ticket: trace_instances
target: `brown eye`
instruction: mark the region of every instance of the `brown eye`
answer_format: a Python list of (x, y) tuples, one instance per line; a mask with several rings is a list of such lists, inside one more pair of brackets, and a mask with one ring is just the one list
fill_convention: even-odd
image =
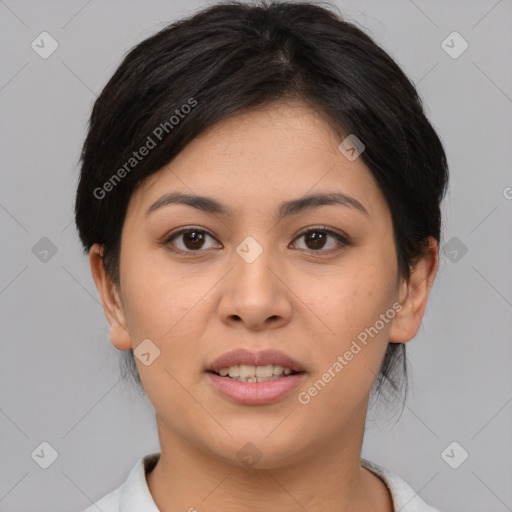
[(205, 238), (203, 233), (198, 231), (190, 231), (182, 234), (184, 244), (188, 250), (189, 249), (194, 250), (199, 249), (203, 246)]
[[(323, 228), (312, 228), (298, 236), (296, 240), (303, 239), (305, 247), (298, 247), (299, 249), (303, 249), (312, 252), (328, 253), (339, 249), (348, 244), (347, 238), (329, 229)], [(333, 240), (330, 243), (329, 240)]]
[(197, 252), (205, 252), (202, 250), (210, 249), (207, 244), (207, 239), (215, 240), (212, 236), (205, 231), (197, 228), (190, 227), (181, 230), (173, 234), (166, 239), (164, 243), (171, 251), (176, 252), (190, 253)]
[(305, 242), (308, 248), (316, 250), (323, 248), (326, 243), (327, 239), (325, 232), (319, 231), (312, 231), (305, 234)]

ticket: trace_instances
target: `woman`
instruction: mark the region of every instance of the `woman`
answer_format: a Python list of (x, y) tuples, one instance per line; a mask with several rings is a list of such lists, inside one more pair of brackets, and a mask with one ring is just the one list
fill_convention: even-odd
[(360, 457), (370, 393), (389, 389), (398, 393), (406, 382), (405, 345), (418, 331), (437, 269), (441, 222), (440, 205), (447, 183), (447, 164), (442, 144), (425, 115), (414, 87), (394, 61), (363, 32), (326, 9), (307, 3), (217, 4), (168, 27), (131, 49), (96, 101), (82, 155), (82, 165), (76, 203), (76, 222), (110, 326), (110, 339), (127, 357), (136, 378), (155, 408), (161, 451), (139, 460), (124, 484), (88, 509), (104, 511), (300, 511), (334, 510), (432, 512), (403, 479), (382, 467)]

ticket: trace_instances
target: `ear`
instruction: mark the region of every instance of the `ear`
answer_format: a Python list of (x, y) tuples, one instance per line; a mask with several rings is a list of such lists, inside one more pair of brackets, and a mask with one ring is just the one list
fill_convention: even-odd
[(110, 339), (114, 346), (120, 350), (128, 350), (132, 348), (131, 341), (127, 327), (124, 309), (117, 287), (111, 280), (106, 271), (103, 258), (103, 247), (98, 244), (94, 244), (91, 248), (89, 254), (89, 260), (93, 278), (99, 293), (106, 316), (110, 325)]
[(418, 332), (425, 310), (429, 293), (435, 277), (438, 267), (438, 246), (437, 241), (432, 237), (428, 237), (428, 247), (425, 252), (411, 268), (411, 272), (409, 280), (402, 280), (399, 290), (398, 297), (398, 301), (402, 307), (397, 313), (392, 323), (389, 335), (389, 342), (394, 343), (403, 343), (412, 339)]

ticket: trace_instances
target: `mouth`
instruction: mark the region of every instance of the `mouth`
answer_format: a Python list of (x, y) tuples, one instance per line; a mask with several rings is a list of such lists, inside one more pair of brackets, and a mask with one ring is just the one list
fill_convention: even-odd
[(274, 350), (266, 350), (254, 353), (245, 349), (236, 349), (222, 355), (211, 363), (205, 370), (210, 382), (221, 396), (239, 404), (248, 405), (259, 405), (270, 404), (290, 396), (294, 389), (301, 385), (307, 377), (306, 368), (299, 362), (282, 352)]

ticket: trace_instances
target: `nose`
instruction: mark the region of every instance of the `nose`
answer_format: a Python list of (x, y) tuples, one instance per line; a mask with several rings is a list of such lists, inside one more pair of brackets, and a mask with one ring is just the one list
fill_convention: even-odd
[(284, 326), (291, 320), (292, 308), (291, 298), (293, 294), (285, 282), (285, 276), (278, 270), (276, 261), (272, 258), (271, 250), (264, 250), (254, 261), (249, 262), (235, 253), (233, 260), (233, 268), (227, 275), (223, 283), (222, 297), (219, 303), (219, 313), (223, 322), (231, 326), (239, 325), (251, 330), (257, 331)]

